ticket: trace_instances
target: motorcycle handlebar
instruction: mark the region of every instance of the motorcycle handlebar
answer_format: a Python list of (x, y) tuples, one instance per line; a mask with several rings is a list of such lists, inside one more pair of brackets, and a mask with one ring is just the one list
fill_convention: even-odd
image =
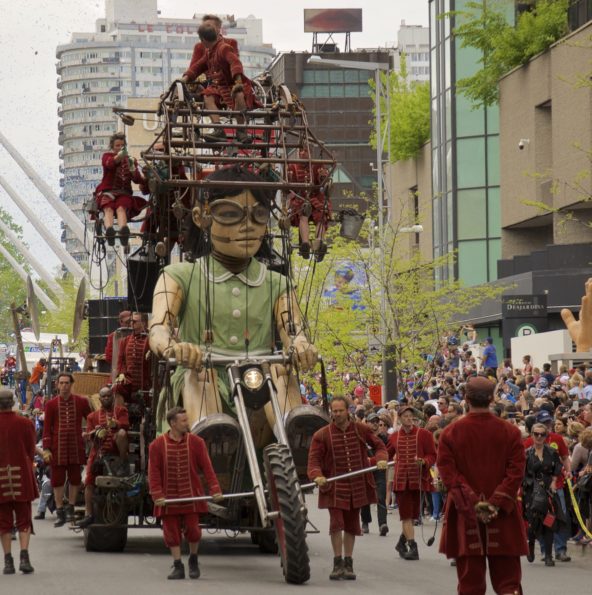
[[(227, 365), (237, 363), (243, 363), (246, 361), (251, 361), (257, 363), (261, 363), (265, 362), (270, 363), (285, 363), (289, 358), (282, 353), (277, 354), (247, 357), (232, 356), (210, 355), (205, 355), (203, 359), (203, 363), (209, 363), (213, 365)], [(169, 365), (174, 366), (178, 365), (177, 358), (166, 358)]]

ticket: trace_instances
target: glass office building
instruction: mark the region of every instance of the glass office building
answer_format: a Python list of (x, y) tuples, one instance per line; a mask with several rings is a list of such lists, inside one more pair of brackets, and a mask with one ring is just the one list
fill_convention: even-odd
[[(450, 35), (455, 26), (454, 18), (442, 18), (449, 11), (462, 11), (470, 0), (430, 0), (431, 118), (433, 238), (434, 258), (456, 251), (454, 262), (438, 271), (438, 279), (458, 278), (470, 286), (495, 280), (497, 276), (497, 261), (501, 256), (500, 184), (499, 175), (499, 110), (497, 106), (476, 109), (464, 95), (454, 93), (455, 81), (474, 74), (479, 67), (480, 52), (472, 48), (462, 48), (459, 40)], [(508, 1), (508, 17), (513, 20), (514, 2)]]

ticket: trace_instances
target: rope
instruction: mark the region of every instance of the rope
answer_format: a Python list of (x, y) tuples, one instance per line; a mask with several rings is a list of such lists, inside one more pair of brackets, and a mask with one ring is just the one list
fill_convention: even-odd
[(592, 534), (586, 526), (581, 514), (573, 488), (572, 483), (570, 478), (566, 478), (566, 480), (571, 499), (572, 504), (579, 524), (582, 531), (586, 534), (588, 538), (592, 538)]

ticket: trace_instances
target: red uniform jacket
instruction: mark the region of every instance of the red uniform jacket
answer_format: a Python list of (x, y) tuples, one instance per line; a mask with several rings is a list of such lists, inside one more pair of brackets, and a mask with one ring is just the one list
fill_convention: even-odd
[[(309, 219), (317, 223), (321, 222), (327, 223), (330, 218), (331, 212), (331, 202), (325, 194), (323, 190), (319, 190), (312, 192), (306, 192), (300, 188), (294, 194), (290, 195), (290, 219), (293, 226), (298, 226), (300, 217), (306, 201), (300, 196), (307, 198), (312, 208)], [(327, 179), (328, 171), (323, 165), (293, 164), (288, 167), (288, 181), (298, 183), (309, 183), (315, 185), (321, 185)]]
[[(151, 444), (149, 450), (149, 467), (148, 471), (150, 492), (153, 499), (165, 498), (169, 499), (195, 497), (205, 495), (199, 476), (200, 472), (207, 482), (210, 494), (222, 493), (210, 460), (204, 440), (195, 435), (187, 433), (179, 442), (175, 441), (166, 433), (155, 439)], [(203, 501), (154, 508), (157, 517), (172, 514), (184, 514), (194, 512), (201, 513), (207, 511), (207, 503)]]
[(150, 351), (147, 333), (139, 333), (125, 336), (119, 344), (118, 360), (117, 365), (117, 375), (124, 374), (127, 382), (131, 385), (130, 390), (132, 392), (139, 390), (148, 390), (151, 385), (151, 363), (150, 359), (145, 357)]
[[(396, 455), (393, 487), (393, 491), (420, 490), (420, 479), (421, 481), (421, 490), (427, 492), (433, 491), (433, 486), (430, 477), (430, 469), (436, 461), (436, 453), (433, 435), (427, 430), (413, 426), (412, 430), (408, 433), (401, 429), (390, 435), (387, 445), (388, 454), (391, 459)], [(421, 459), (425, 462), (421, 469), (415, 459)]]
[(129, 159), (124, 159), (118, 163), (115, 162), (115, 158), (118, 154), (110, 151), (103, 154), (102, 159), (103, 173), (103, 177), (96, 189), (96, 194), (98, 195), (103, 192), (112, 192), (117, 194), (132, 195), (133, 193), (131, 183), (132, 181), (138, 184), (142, 184), (144, 179), (139, 170), (135, 161), (133, 171), (129, 165)]
[[(114, 437), (118, 430), (123, 429), (127, 431), (129, 428), (129, 422), (128, 411), (126, 407), (116, 406), (110, 411), (102, 408), (89, 414), (87, 420), (86, 430), (87, 434), (91, 432), (97, 427), (103, 427), (107, 428), (107, 435), (103, 441), (100, 449), (103, 454), (114, 453), (118, 452)], [(89, 457), (90, 465), (98, 452), (93, 444)], [(116, 427), (111, 428), (109, 423), (112, 420), (116, 422)]]
[(113, 353), (113, 346), (114, 336), (115, 332), (113, 332), (108, 335), (104, 354), (105, 358), (104, 358), (107, 363), (111, 365), (112, 361)]
[[(485, 413), (472, 413), (445, 428), (440, 437), (437, 461), (438, 470), (444, 484), (449, 490), (445, 508), (445, 517), (440, 544), (440, 552), (451, 558), (463, 556), (524, 556), (528, 551), (524, 524), (517, 504), (517, 494), (522, 482), (525, 466), (525, 455), (520, 432), (516, 427), (486, 411)], [(477, 522), (473, 507), (481, 499), (499, 508), (498, 517), (485, 525)]]
[[(206, 56), (206, 47), (200, 42), (195, 45), (189, 67), (183, 76), (186, 76), (190, 82), (197, 78), (196, 70), (198, 63)], [(237, 57), (239, 56), (239, 52), (237, 40), (233, 38), (226, 38), (222, 36), (218, 36), (224, 43), (230, 45)]]
[(87, 398), (72, 394), (68, 400), (58, 396), (50, 400), (46, 405), (43, 432), (43, 448), (51, 451), (53, 456), (52, 464), (61, 466), (86, 463), (86, 459), (82, 433), (82, 419), (87, 417), (91, 411), (91, 407)]
[[(369, 445), (374, 452), (377, 461), (387, 460), (387, 453), (384, 443), (375, 435), (370, 427), (362, 423), (351, 422), (344, 432), (333, 423), (317, 431), (313, 436), (308, 459), (308, 476), (312, 480), (321, 475), (328, 478), (365, 468), (370, 466), (367, 452)], [(319, 490), (319, 508), (337, 508), (347, 510), (360, 507), (377, 501), (374, 478), (372, 473), (365, 474), (331, 483)]]
[(12, 411), (2, 411), (0, 415), (0, 504), (11, 502), (30, 502), (36, 499), (39, 494), (34, 474), (33, 467), (36, 439), (34, 425), (30, 420)]
[(212, 95), (221, 99), (223, 104), (231, 109), (235, 106), (231, 92), (236, 76), (241, 75), (244, 96), (246, 105), (250, 109), (259, 104), (255, 100), (250, 79), (245, 76), (242, 64), (235, 50), (223, 38), (219, 38), (217, 42), (207, 51), (203, 55), (197, 64), (192, 68), (190, 77), (194, 72), (196, 77), (206, 72), (209, 83), (204, 92), (205, 95)]

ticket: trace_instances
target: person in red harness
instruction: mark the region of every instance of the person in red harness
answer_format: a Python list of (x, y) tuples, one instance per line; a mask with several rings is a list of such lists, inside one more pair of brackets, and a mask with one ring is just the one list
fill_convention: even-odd
[(115, 401), (116, 405), (122, 406), (131, 400), (132, 395), (138, 390), (147, 391), (151, 386), (151, 364), (147, 328), (148, 316), (144, 313), (133, 312), (131, 324), (133, 333), (122, 340), (119, 345), (116, 382), (113, 389), (116, 396)]
[[(288, 210), (292, 226), (298, 227), (300, 239), (300, 253), (303, 258), (308, 259), (311, 251), (309, 223), (311, 220), (316, 226), (316, 241), (314, 245), (317, 261), (322, 262), (327, 250), (324, 240), (331, 214), (331, 203), (325, 189), (321, 188), (312, 192), (306, 192), (301, 189), (291, 193), (288, 198)], [(321, 165), (307, 163), (297, 164), (289, 165), (288, 172), (288, 181), (294, 183), (307, 183), (322, 186), (327, 182), (328, 170)], [(299, 160), (310, 160), (309, 149), (305, 147), (299, 150)]]
[[(242, 64), (234, 47), (227, 42), (210, 23), (202, 23), (198, 30), (198, 35), (205, 49), (204, 53), (197, 63), (192, 62), (182, 78), (184, 82), (191, 82), (204, 73), (209, 83), (203, 92), (205, 110), (219, 110), (224, 107), (241, 112), (251, 109), (259, 105), (254, 95), (251, 81), (245, 76)], [(223, 128), (217, 128), (214, 132), (203, 137), (209, 142), (223, 142), (228, 139)], [(246, 144), (250, 143), (252, 139), (243, 128), (236, 130), (236, 139), (239, 143)], [(219, 123), (221, 117), (217, 114), (210, 114), (212, 123)], [(236, 120), (240, 125), (245, 123), (245, 115), (239, 115)]]
[(438, 472), (448, 491), (439, 551), (456, 560), (459, 595), (483, 595), (487, 592), (486, 569), (488, 564), (491, 582), (495, 593), (502, 595), (518, 595), (522, 593), (520, 556), (528, 553), (525, 528), (518, 501), (518, 491), (522, 483), (525, 467), (525, 453), (522, 443), (520, 430), (514, 425), (495, 416), (489, 408), (493, 401), (495, 385), (488, 378), (477, 376), (469, 379), (465, 386), (465, 397), (469, 406), (469, 414), (446, 427), (440, 436), (437, 463)]
[[(112, 365), (113, 353), (113, 344), (115, 336), (117, 330), (108, 335), (106, 344), (105, 348), (104, 359), (110, 366)], [(131, 328), (131, 311), (125, 310), (120, 312), (118, 317), (119, 329), (124, 328)]]
[(12, 530), (15, 526), (19, 533), (20, 549), (20, 561), (19, 570), (25, 574), (31, 574), (34, 570), (30, 562), (28, 549), (33, 526), (32, 519), (31, 504), (39, 494), (33, 470), (36, 440), (34, 424), (28, 419), (13, 411), (14, 395), (12, 390), (2, 388), (0, 392), (0, 534), (4, 555), (4, 565), (3, 574), (15, 574), (15, 569), (11, 549)]
[(214, 502), (220, 502), (223, 497), (203, 439), (189, 432), (189, 424), (186, 411), (178, 406), (167, 411), (167, 421), (171, 430), (152, 441), (149, 450), (149, 466), (148, 473), (150, 492), (155, 508), (155, 515), (161, 519), (165, 545), (170, 548), (174, 561), (173, 570), (168, 576), (169, 580), (185, 579), (185, 570), (181, 558), (180, 546), (183, 533), (189, 543), (190, 556), (188, 562), (190, 578), (197, 579), (200, 575), (197, 552), (201, 533), (199, 522), (199, 514), (208, 511), (206, 501), (174, 504), (166, 504), (167, 499), (189, 498), (205, 495), (199, 476), (202, 473)]
[(428, 493), (434, 490), (429, 471), (436, 461), (436, 451), (432, 433), (415, 425), (416, 411), (412, 406), (406, 406), (398, 413), (402, 425), (401, 429), (390, 435), (387, 445), (389, 457), (396, 457), (394, 472), (393, 489), (396, 495), (402, 527), (402, 533), (395, 548), (401, 558), (407, 560), (419, 560), (417, 543), (414, 538), (414, 520), (420, 518), (422, 503), (420, 499), (420, 492)]
[(129, 428), (129, 421), (127, 408), (114, 405), (114, 399), (111, 387), (107, 386), (99, 390), (100, 409), (91, 413), (87, 418), (86, 437), (93, 441), (86, 466), (85, 483), (85, 518), (76, 524), (81, 529), (92, 524), (94, 520), (92, 504), (95, 482), (95, 463), (100, 455), (117, 454), (126, 463), (128, 456), (128, 439), (127, 432)]
[[(74, 509), (81, 482), (81, 465), (87, 463), (82, 434), (82, 421), (91, 411), (91, 406), (88, 398), (72, 394), (73, 376), (69, 373), (61, 373), (57, 379), (59, 395), (52, 399), (46, 404), (43, 431), (43, 457), (46, 464), (50, 464), (51, 472), (51, 482), (54, 492), (57, 519), (53, 527), (63, 526), (67, 521), (74, 521)], [(64, 511), (64, 487), (67, 474), (69, 482), (68, 507)]]
[[(222, 28), (222, 21), (217, 15), (207, 14), (202, 17), (202, 23), (215, 29), (219, 40), (231, 46), (235, 54), (239, 57), (238, 43), (236, 39), (222, 36), (221, 32)], [(190, 63), (188, 69), (184, 74), (190, 81), (196, 78), (194, 71), (197, 67), (198, 63), (203, 59), (207, 52), (206, 48), (202, 42), (200, 42), (195, 45)]]
[(136, 215), (146, 206), (146, 202), (143, 198), (133, 195), (132, 182), (143, 186), (145, 181), (137, 165), (137, 161), (128, 156), (125, 134), (115, 133), (109, 139), (109, 150), (102, 155), (103, 177), (95, 192), (98, 211), (103, 211), (105, 231), (105, 236), (109, 245), (114, 247), (116, 234), (113, 227), (115, 213), (118, 221), (120, 242), (122, 246), (127, 246), (130, 234), (128, 219)]
[(314, 433), (310, 447), (307, 472), (309, 477), (319, 488), (319, 508), (328, 508), (330, 517), (330, 535), (334, 556), (334, 565), (330, 576), (331, 580), (353, 580), (357, 578), (353, 568), (353, 552), (356, 536), (362, 535), (360, 523), (360, 510), (362, 506), (377, 502), (376, 487), (372, 473), (367, 473), (351, 478), (328, 483), (326, 479), (369, 467), (368, 446), (373, 449), (377, 468), (385, 471), (387, 467), (387, 453), (384, 443), (376, 436), (368, 425), (355, 422), (349, 418), (349, 400), (343, 396), (334, 396), (331, 402), (332, 423)]

